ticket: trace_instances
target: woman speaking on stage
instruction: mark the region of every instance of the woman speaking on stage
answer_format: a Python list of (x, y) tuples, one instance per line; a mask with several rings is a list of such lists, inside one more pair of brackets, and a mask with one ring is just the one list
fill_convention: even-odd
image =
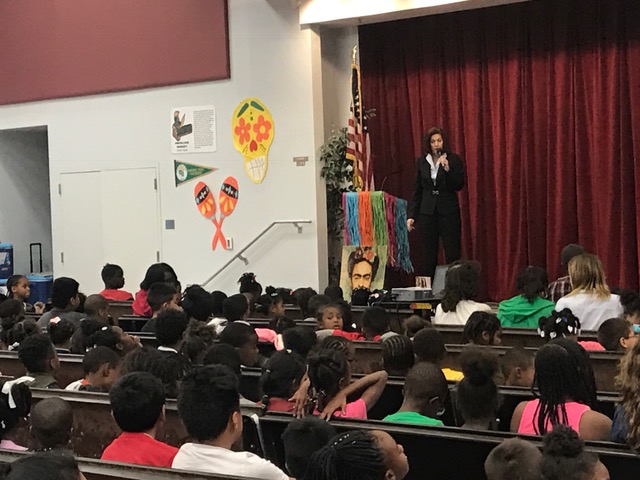
[(419, 225), (424, 237), (425, 259), (426, 263), (424, 275), (433, 278), (438, 261), (439, 239), (442, 239), (447, 265), (460, 259), (461, 229), (460, 209), (456, 193), (463, 188), (465, 183), (465, 176), (463, 163), (459, 156), (445, 148), (443, 132), (439, 127), (432, 127), (425, 135), (423, 141), (423, 155), (417, 159), (414, 193), (409, 204), (407, 225), (409, 232), (413, 231), (416, 225)]

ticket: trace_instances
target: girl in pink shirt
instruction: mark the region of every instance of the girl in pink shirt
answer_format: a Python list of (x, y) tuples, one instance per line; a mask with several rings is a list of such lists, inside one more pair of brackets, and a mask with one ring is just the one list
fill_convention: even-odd
[[(368, 410), (373, 407), (383, 392), (387, 379), (387, 375), (384, 371), (373, 373), (362, 378), (352, 384), (350, 380), (350, 368), (345, 354), (339, 351), (327, 349), (322, 349), (316, 353), (310, 354), (308, 358), (308, 374), (314, 414), (320, 414), (323, 419), (331, 416), (366, 419)], [(360, 393), (360, 399), (347, 404), (347, 396)]]
[(565, 338), (561, 338), (552, 341), (539, 350), (535, 359), (534, 389), (538, 389), (539, 399), (520, 403), (514, 412), (511, 423), (511, 431), (522, 434), (543, 435), (559, 424), (571, 427), (585, 440), (609, 440), (612, 422), (607, 416), (593, 410), (597, 402), (595, 380), (589, 357), (585, 350), (575, 342)]

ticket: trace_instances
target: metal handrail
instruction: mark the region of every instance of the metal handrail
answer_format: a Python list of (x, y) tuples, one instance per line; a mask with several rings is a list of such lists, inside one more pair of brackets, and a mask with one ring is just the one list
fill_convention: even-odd
[(285, 224), (290, 224), (296, 227), (298, 231), (298, 234), (302, 233), (302, 224), (311, 224), (312, 220), (284, 220), (280, 221), (274, 221), (242, 249), (237, 253), (226, 263), (203, 283), (202, 286), (204, 287), (220, 274), (237, 259), (242, 260), (246, 266), (249, 263), (247, 258), (243, 256), (243, 253), (256, 243), (263, 236), (276, 225)]

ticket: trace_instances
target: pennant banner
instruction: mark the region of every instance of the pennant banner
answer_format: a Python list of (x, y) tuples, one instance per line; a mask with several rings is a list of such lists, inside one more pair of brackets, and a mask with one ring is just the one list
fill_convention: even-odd
[(210, 167), (174, 160), (175, 185), (178, 186), (189, 181), (207, 174), (217, 171), (217, 168)]

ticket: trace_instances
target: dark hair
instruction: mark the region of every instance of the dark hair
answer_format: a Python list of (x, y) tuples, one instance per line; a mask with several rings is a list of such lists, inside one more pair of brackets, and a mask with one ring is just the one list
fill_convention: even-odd
[(462, 341), (463, 344), (467, 343), (482, 344), (483, 336), (485, 332), (489, 334), (489, 345), (493, 345), (495, 335), (502, 329), (500, 321), (495, 314), (482, 311), (476, 311), (471, 314), (465, 325), (463, 330)]
[(306, 366), (302, 358), (295, 353), (287, 350), (283, 350), (275, 353), (268, 359), (262, 369), (262, 374), (260, 380), (260, 385), (263, 395), (263, 404), (268, 405), (269, 398), (274, 397), (289, 399), (292, 396), (306, 370)]
[(120, 428), (125, 432), (144, 432), (154, 427), (161, 415), (165, 400), (165, 390), (161, 381), (149, 372), (133, 372), (122, 376), (112, 387), (109, 394), (113, 417)]
[(600, 344), (608, 351), (617, 351), (624, 350), (619, 340), (622, 338), (629, 338), (631, 329), (632, 327), (630, 322), (621, 318), (610, 318), (602, 323), (598, 330), (597, 337)]
[(317, 319), (321, 309), (326, 306), (330, 305), (334, 306), (329, 296), (323, 295), (314, 295), (309, 299), (308, 304), (308, 313), (313, 317)]
[(228, 322), (234, 322), (242, 319), (249, 309), (249, 304), (247, 298), (241, 294), (235, 294), (225, 299), (222, 303), (222, 311), (224, 318), (228, 320)]
[(152, 374), (161, 381), (164, 386), (165, 393), (168, 398), (176, 398), (178, 393), (178, 385), (180, 381), (189, 369), (188, 361), (181, 355), (170, 352), (163, 352), (147, 347), (143, 347), (129, 352), (124, 358), (121, 369), (122, 375), (134, 372), (146, 372)]
[(361, 287), (352, 291), (351, 296), (351, 306), (369, 306), (369, 300), (371, 296), (371, 291), (367, 288)]
[(282, 334), (285, 330), (296, 327), (296, 322), (292, 319), (286, 316), (282, 315), (278, 315), (269, 321), (269, 328), (274, 331), (278, 334)]
[(341, 336), (331, 335), (324, 338), (320, 344), (320, 349), (331, 349), (339, 351), (347, 355), (348, 351), (348, 347), (354, 343), (345, 337)]
[(584, 451), (584, 443), (573, 429), (564, 425), (558, 425), (543, 438), (543, 456), (541, 466), (541, 474), (544, 480), (584, 480), (592, 477), (598, 461), (597, 455)]
[[(373, 282), (375, 278), (380, 265), (380, 259), (376, 252), (370, 247), (356, 247), (354, 251), (351, 252), (348, 258), (347, 269), (349, 277), (350, 279), (356, 264), (363, 262), (366, 262), (372, 267), (371, 282)], [(372, 260), (366, 257), (369, 256), (373, 256)]]
[(410, 338), (414, 338), (418, 332), (425, 328), (431, 327), (431, 323), (418, 315), (414, 314), (405, 319), (403, 323), (403, 329), (405, 334)]
[(78, 480), (80, 477), (80, 470), (74, 457), (66, 453), (54, 452), (46, 452), (42, 453), (34, 453), (23, 457), (1, 468), (2, 472), (2, 478), (6, 480), (23, 480), (27, 479), (50, 480)]
[(344, 300), (339, 300), (335, 302), (337, 306), (339, 306), (342, 311), (343, 325), (343, 330), (350, 332), (357, 331), (357, 327), (354, 323), (353, 315), (350, 304)]
[(457, 406), (466, 422), (491, 417), (496, 414), (498, 407), (498, 390), (493, 378), (498, 369), (498, 358), (492, 351), (476, 347), (466, 347), (460, 357), (460, 363), (464, 378), (458, 383), (457, 392)]
[(268, 286), (265, 291), (265, 293), (258, 298), (256, 302), (256, 312), (265, 315), (269, 316), (271, 313), (271, 309), (279, 303), (284, 303), (283, 297), (279, 295), (274, 287)]
[(96, 332), (106, 326), (102, 323), (94, 319), (89, 318), (85, 318), (80, 321), (80, 325), (75, 331), (71, 339), (71, 346), (70, 351), (74, 354), (85, 354), (89, 348), (93, 348), (93, 343), (91, 343), (91, 336)]
[(323, 320), (325, 311), (329, 308), (333, 308), (338, 310), (341, 316), (342, 314), (342, 309), (338, 304), (328, 303), (327, 304), (323, 304), (319, 306), (316, 310), (316, 318), (318, 325), (321, 325)]
[(221, 343), (230, 345), (236, 348), (240, 348), (249, 342), (254, 338), (258, 338), (254, 328), (248, 324), (234, 322), (226, 326), (219, 337)]
[(258, 298), (262, 293), (262, 286), (256, 280), (255, 273), (247, 272), (243, 273), (237, 283), (239, 284), (239, 294), (248, 293)]
[(75, 325), (71, 321), (57, 317), (50, 319), (47, 327), (47, 331), (52, 343), (56, 346), (62, 345), (66, 342), (70, 340), (75, 330)]
[(101, 277), (107, 289), (121, 289), (124, 285), (124, 274), (123, 270), (119, 265), (111, 264), (107, 263), (101, 270)]
[(171, 301), (177, 292), (175, 286), (169, 283), (153, 283), (148, 290), (147, 302), (154, 313), (161, 309), (162, 305)]
[(17, 383), (12, 385), (11, 390), (11, 395), (15, 404), (15, 408), (11, 408), (9, 404), (9, 398), (8, 394), (0, 393), (0, 438), (3, 438), (5, 434), (14, 429), (18, 423), (20, 418), (24, 418), (28, 416), (31, 410), (32, 398), (32, 394), (28, 386), (23, 383)]
[(79, 283), (74, 279), (66, 277), (61, 277), (54, 280), (51, 289), (51, 302), (54, 307), (62, 309), (66, 308), (72, 299), (78, 295), (79, 291)]
[(24, 313), (23, 302), (15, 299), (8, 299), (0, 303), (0, 318), (9, 318), (16, 319), (20, 317), (24, 318)]
[(293, 296), (293, 291), (289, 288), (283, 287), (279, 287), (277, 288), (276, 289), (277, 293), (282, 297), (284, 304), (288, 304), (290, 305), (295, 303), (295, 299)]
[(384, 369), (391, 375), (405, 375), (415, 362), (413, 347), (411, 340), (407, 337), (403, 335), (393, 335), (381, 342), (381, 345)]
[(211, 312), (213, 316), (218, 317), (223, 316), (223, 303), (227, 296), (224, 292), (220, 291), (213, 291), (210, 295), (212, 299), (212, 310)]
[(157, 263), (150, 266), (147, 270), (144, 278), (140, 285), (141, 290), (149, 290), (152, 285), (156, 283), (169, 283), (177, 287), (179, 284), (176, 273), (171, 266), (165, 263)]
[(443, 145), (445, 138), (443, 130), (439, 127), (434, 126), (427, 131), (423, 137), (423, 155), (427, 155), (427, 154), (431, 153), (431, 148), (430, 143), (433, 136), (437, 134), (441, 135), (443, 139)]
[(342, 288), (338, 285), (330, 285), (325, 288), (325, 289), (323, 293), (331, 298), (332, 301), (336, 302), (340, 300), (344, 300), (343, 292)]
[(227, 344), (219, 343), (210, 348), (203, 358), (203, 365), (222, 365), (228, 367), (240, 380), (241, 374), (241, 360), (238, 351), (233, 347)]
[(529, 369), (534, 367), (534, 353), (523, 348), (519, 347), (513, 347), (507, 351), (500, 361), (502, 373), (505, 379), (505, 380), (510, 376), (512, 371), (516, 368), (520, 368), (524, 370)]
[(488, 480), (540, 480), (540, 467), (542, 455), (538, 448), (531, 443), (519, 438), (511, 438), (505, 440), (491, 451), (484, 464), (485, 472)]
[(317, 335), (312, 327), (304, 326), (297, 326), (293, 328), (285, 330), (282, 335), (284, 347), (293, 351), (305, 359), (309, 353), (317, 343)]
[(75, 309), (74, 311), (80, 313), (84, 313), (84, 308), (87, 297), (84, 293), (80, 292), (78, 292), (78, 305)]
[(570, 309), (566, 308), (559, 312), (553, 310), (549, 317), (541, 317), (538, 322), (539, 326), (538, 331), (541, 336), (547, 340), (547, 342), (556, 338), (560, 338), (572, 335), (578, 336), (581, 328), (581, 324), (578, 318), (572, 313)]
[[(24, 319), (23, 305), (21, 301), (13, 299), (8, 299), (0, 303), (0, 323), (2, 328), (0, 332), (0, 339), (7, 347), (11, 347), (16, 341), (12, 332), (15, 326)], [(18, 343), (24, 338), (21, 338), (16, 342)]]
[(186, 288), (182, 296), (182, 300), (181, 305), (185, 313), (191, 318), (201, 321), (207, 321), (213, 312), (214, 304), (214, 298), (203, 288), (199, 285), (192, 285)]
[(562, 249), (561, 254), (561, 261), (562, 265), (567, 266), (570, 260), (577, 256), (581, 255), (586, 253), (585, 248), (577, 244), (568, 244)]
[(87, 339), (87, 348), (89, 349), (94, 348), (99, 346), (103, 346), (115, 351), (119, 351), (118, 345), (121, 345), (121, 339), (112, 326), (101, 325), (99, 329), (95, 330)]
[(624, 311), (624, 315), (629, 316), (636, 314), (640, 314), (640, 295), (636, 292), (628, 290), (620, 290), (619, 293), (620, 297), (620, 301), (623, 307)]
[(3, 339), (9, 350), (16, 350), (21, 343), (27, 338), (33, 335), (41, 334), (40, 328), (33, 319), (26, 319), (16, 322), (11, 318), (2, 318), (2, 333)]
[(117, 368), (121, 362), (120, 356), (113, 350), (103, 346), (99, 346), (91, 349), (84, 355), (82, 362), (82, 367), (85, 374), (94, 373), (98, 371), (102, 365), (108, 364), (113, 368)]
[(182, 311), (173, 309), (166, 309), (158, 313), (154, 327), (154, 332), (159, 346), (171, 346), (177, 344), (182, 340), (189, 323), (189, 320), (186, 313)]
[(7, 298), (9, 299), (13, 299), (13, 295), (12, 288), (18, 284), (22, 278), (28, 278), (24, 275), (20, 274), (15, 274), (17, 275), (12, 275), (8, 278), (6, 282)]
[(51, 359), (55, 357), (56, 354), (54, 346), (49, 338), (47, 334), (35, 334), (24, 339), (20, 344), (18, 348), (18, 356), (21, 361), (29, 373), (45, 373), (50, 370), (49, 363)]
[(552, 341), (539, 349), (535, 359), (535, 365), (534, 388), (538, 389), (540, 402), (534, 428), (537, 434), (545, 434), (547, 430), (546, 425), (548, 421), (554, 428), (560, 423), (566, 424), (568, 420), (565, 404), (568, 400), (583, 404), (595, 409), (596, 405), (596, 385), (593, 371), (589, 357), (585, 350), (577, 343), (564, 338), (560, 338)]
[(328, 349), (324, 349), (316, 352), (312, 352), (308, 357), (308, 369), (307, 373), (310, 381), (310, 386), (313, 390), (312, 396), (317, 404), (328, 401), (336, 395), (340, 389), (340, 381), (348, 375), (349, 371), (348, 363), (344, 353), (336, 350)]
[(72, 408), (70, 404), (61, 398), (52, 397), (54, 398), (46, 398), (41, 400), (33, 406), (30, 416), (31, 431), (33, 435), (38, 442), (41, 449), (67, 448), (71, 437), (74, 416)]
[(306, 478), (307, 469), (311, 456), (317, 451), (328, 444), (329, 440), (337, 434), (336, 430), (334, 426), (327, 422), (313, 416), (309, 416), (299, 419), (295, 419), (288, 424), (281, 437), (283, 443), (285, 454), (285, 462), (287, 469), (291, 476), (298, 479), (302, 479)]
[(202, 367), (197, 367), (184, 377), (178, 399), (178, 410), (183, 423), (189, 435), (198, 441), (212, 440), (217, 438), (224, 432), (228, 425), (232, 414), (240, 411), (238, 387), (238, 377), (228, 368), (221, 365), (211, 365)]
[(363, 326), (363, 330), (365, 329), (374, 336), (383, 334), (389, 331), (390, 319), (390, 315), (384, 308), (377, 306), (371, 306), (364, 310), (361, 320)]
[(463, 300), (472, 300), (477, 296), (478, 283), (480, 276), (480, 263), (472, 261), (465, 261), (463, 262), (454, 262), (449, 268), (446, 273), (445, 280), (445, 286), (442, 293), (441, 305), (444, 312), (448, 312), (455, 311), (459, 302)]
[(545, 269), (535, 266), (528, 266), (518, 274), (516, 281), (518, 291), (529, 303), (533, 303), (536, 298), (544, 296), (549, 282), (548, 274)]
[(371, 432), (360, 430), (350, 430), (331, 439), (328, 445), (315, 452), (310, 459), (305, 480), (383, 480), (387, 471), (383, 453), (378, 445), (377, 441)]
[(184, 335), (185, 339), (182, 345), (181, 353), (187, 357), (192, 364), (201, 364), (203, 355), (213, 346), (216, 336), (215, 327), (207, 325), (196, 320), (190, 320)]
[(410, 399), (416, 403), (421, 408), (428, 405), (434, 397), (440, 397), (441, 401), (444, 403), (448, 394), (448, 386), (447, 381), (441, 369), (432, 363), (423, 362), (413, 366), (407, 373), (404, 385), (404, 394), (405, 398)]
[(446, 354), (446, 347), (441, 333), (434, 328), (428, 327), (417, 332), (413, 339), (413, 348), (418, 362), (428, 362), (438, 364), (443, 360)]
[(102, 296), (98, 294), (93, 294), (88, 296), (86, 300), (84, 306), (86, 316), (93, 316), (98, 315), (99, 311), (103, 309), (107, 309), (109, 305), (108, 300)]
[[(296, 301), (300, 309), (303, 318), (307, 318), (312, 316), (310, 312), (308, 304), (310, 300), (313, 296), (317, 295), (316, 291), (309, 287), (305, 288), (301, 288), (294, 291), (292, 295)], [(316, 316), (314, 312), (313, 316)]]

